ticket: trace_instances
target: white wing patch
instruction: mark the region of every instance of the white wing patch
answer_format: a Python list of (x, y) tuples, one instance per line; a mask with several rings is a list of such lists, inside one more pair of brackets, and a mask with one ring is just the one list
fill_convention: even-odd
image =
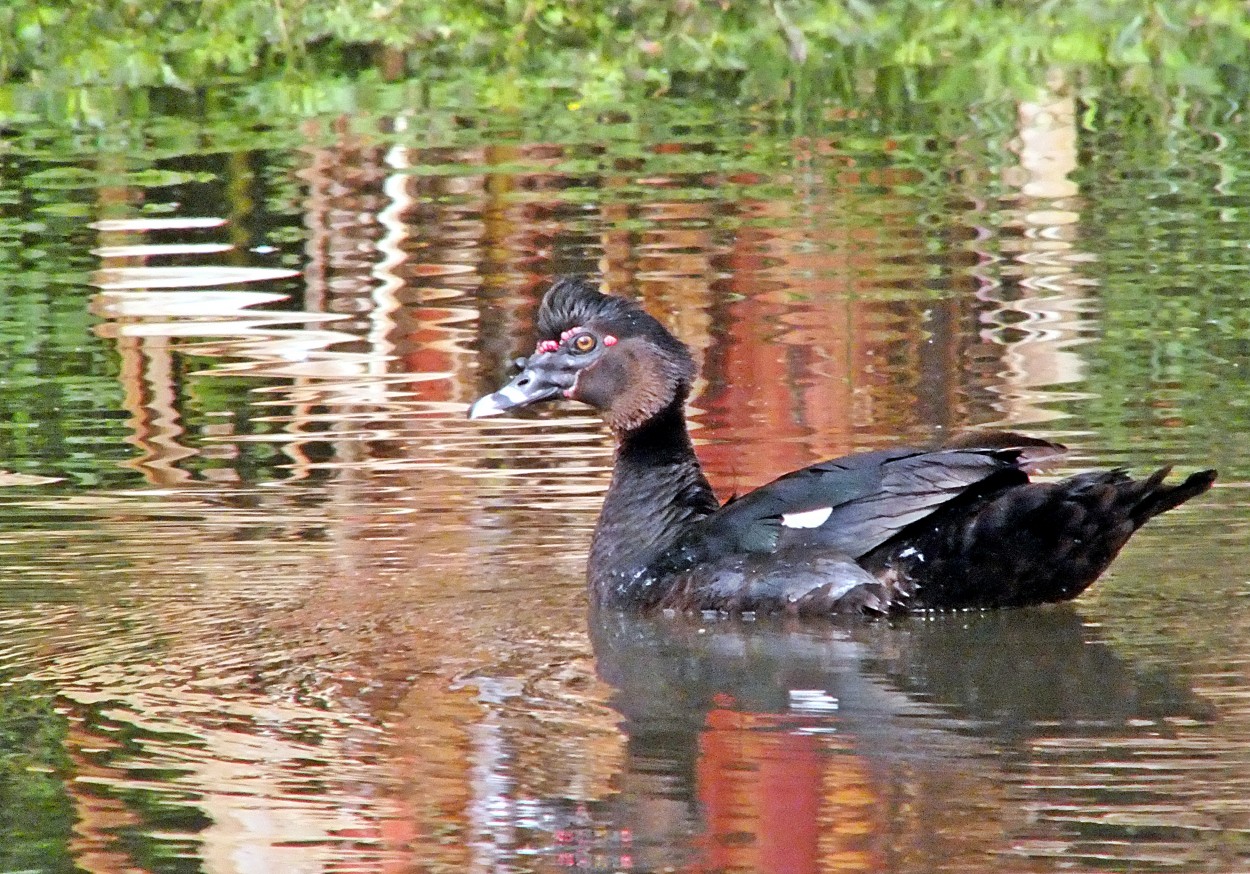
[(833, 507), (825, 507), (812, 510), (782, 515), (781, 522), (784, 527), (809, 529), (821, 526), (831, 515)]

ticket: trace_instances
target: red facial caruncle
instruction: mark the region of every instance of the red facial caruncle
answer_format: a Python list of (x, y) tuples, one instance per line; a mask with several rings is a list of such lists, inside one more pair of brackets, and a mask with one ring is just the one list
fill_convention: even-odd
[[(558, 351), (563, 343), (567, 342), (573, 337), (585, 331), (584, 327), (576, 326), (561, 333), (560, 340), (544, 340), (538, 341), (535, 347), (535, 352), (540, 354)], [(613, 346), (618, 342), (618, 338), (612, 335), (604, 335), (601, 343), (605, 346)]]

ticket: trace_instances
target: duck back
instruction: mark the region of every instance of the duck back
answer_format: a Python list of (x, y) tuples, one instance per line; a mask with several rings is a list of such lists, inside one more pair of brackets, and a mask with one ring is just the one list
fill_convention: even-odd
[(1069, 600), (1080, 594), (1104, 572), (1134, 532), (1154, 517), (1208, 490), (1215, 479), (1215, 471), (1199, 471), (1175, 486), (1163, 483), (1169, 469), (1163, 467), (1148, 478), (1135, 480), (1119, 469), (1085, 473), (1053, 483), (1033, 482), (972, 490), (897, 535), (861, 560), (865, 570), (896, 593), (895, 609), (953, 609), (1021, 606)]

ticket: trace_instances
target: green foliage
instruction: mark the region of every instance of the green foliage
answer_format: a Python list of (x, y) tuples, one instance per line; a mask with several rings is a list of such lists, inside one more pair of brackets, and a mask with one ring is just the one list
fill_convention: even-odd
[(974, 98), (1032, 89), (1057, 74), (1092, 97), (1113, 87), (1165, 95), (1186, 90), (1210, 93), (1243, 88), (1250, 55), (1250, 16), (1241, 0), (1036, 0), (1006, 3), (981, 0), (777, 0), (770, 2), (635, 0), (583, 3), (572, 0), (352, 0), (209, 0), (151, 3), (134, 0), (80, 0), (74, 3), (11, 0), (0, 8), (0, 78), (58, 90), (93, 86), (198, 87), (234, 77), (287, 77), (298, 81), (367, 69), (430, 83), (455, 83), (479, 105), (508, 106), (547, 98), (603, 105), (633, 95), (709, 89), (726, 96), (765, 100), (813, 90), (845, 95), (877, 89), (883, 76), (912, 97)]

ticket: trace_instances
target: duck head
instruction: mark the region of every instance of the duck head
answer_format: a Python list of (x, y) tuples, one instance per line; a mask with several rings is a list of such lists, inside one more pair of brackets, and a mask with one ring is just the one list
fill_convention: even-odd
[(534, 354), (520, 361), (521, 371), (501, 389), (476, 401), (469, 410), (469, 418), (484, 418), (560, 397), (575, 399), (600, 411), (611, 429), (619, 435), (636, 429), (661, 412), (685, 401), (696, 371), (688, 349), (636, 303), (625, 298), (603, 294), (584, 280), (565, 277), (556, 280), (543, 298), (537, 317), (538, 336)]

